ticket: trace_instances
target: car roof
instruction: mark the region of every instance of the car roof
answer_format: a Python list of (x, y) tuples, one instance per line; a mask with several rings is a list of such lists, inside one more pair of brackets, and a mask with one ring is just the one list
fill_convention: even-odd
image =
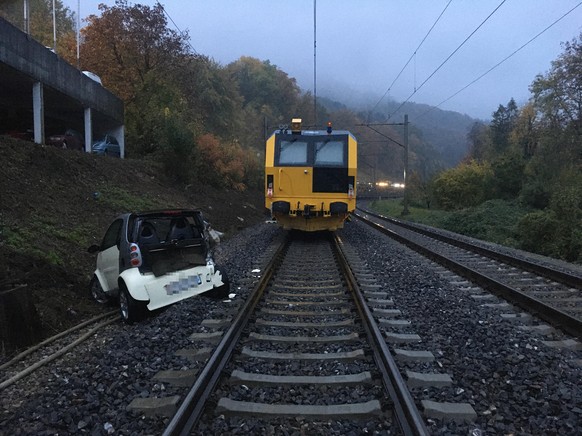
[(140, 218), (161, 217), (191, 216), (201, 216), (201, 212), (199, 210), (189, 209), (164, 209), (160, 210), (156, 210), (140, 212), (133, 213), (133, 215)]
[(201, 211), (192, 209), (160, 209), (162, 210), (157, 210), (138, 212), (129, 212), (118, 215), (115, 219), (117, 220), (120, 219), (124, 220), (132, 218), (136, 219), (137, 218), (144, 220), (150, 218), (168, 218), (188, 216), (192, 217), (197, 216), (203, 223), (204, 219)]

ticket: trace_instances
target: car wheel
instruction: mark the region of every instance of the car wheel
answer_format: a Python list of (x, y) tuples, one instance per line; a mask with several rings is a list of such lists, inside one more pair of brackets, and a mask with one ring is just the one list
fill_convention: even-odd
[(109, 296), (104, 292), (102, 287), (99, 281), (95, 275), (90, 282), (90, 297), (95, 301), (100, 304), (105, 305), (110, 302)]
[(222, 277), (223, 285), (216, 287), (211, 290), (204, 293), (205, 296), (215, 299), (224, 299), (229, 297), (230, 291), (230, 284), (229, 279), (225, 271), (215, 265), (216, 270), (220, 271)]
[(143, 303), (136, 300), (131, 296), (126, 286), (121, 284), (119, 292), (119, 302), (120, 314), (124, 322), (128, 324), (132, 324), (143, 319), (145, 312)]

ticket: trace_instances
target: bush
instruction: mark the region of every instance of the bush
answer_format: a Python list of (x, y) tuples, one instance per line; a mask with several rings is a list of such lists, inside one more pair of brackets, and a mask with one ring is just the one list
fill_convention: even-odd
[(514, 201), (494, 200), (489, 200), (476, 207), (463, 210), (452, 213), (447, 219), (442, 222), (442, 226), (446, 229), (454, 232), (508, 246), (518, 246), (516, 223), (525, 212)]
[(549, 204), (551, 193), (548, 185), (539, 180), (534, 180), (523, 185), (520, 195), (521, 202), (526, 206), (538, 209), (545, 209)]
[(555, 231), (558, 226), (558, 221), (555, 215), (552, 211), (537, 211), (525, 215), (518, 223), (517, 230), (519, 236), (521, 248), (528, 251), (550, 256), (555, 255), (557, 252), (555, 237)]
[(195, 176), (195, 167), (193, 159), (195, 152), (195, 147), (193, 135), (189, 129), (184, 125), (172, 119), (166, 119), (165, 134), (160, 148), (161, 160), (164, 166), (165, 171), (168, 175), (185, 184), (190, 183)]
[(433, 196), (440, 207), (446, 210), (457, 210), (478, 205), (492, 197), (493, 185), (493, 172), (489, 164), (480, 164), (475, 161), (467, 163), (463, 163), (455, 168), (445, 171), (435, 178), (432, 184), (432, 190)]
[(555, 230), (555, 242), (557, 250), (561, 257), (569, 261), (574, 261), (582, 259), (582, 183), (579, 175), (572, 174), (570, 178), (565, 173), (564, 181), (559, 190), (555, 190), (550, 201), (550, 207), (552, 211), (557, 218), (557, 226)]
[(204, 180), (217, 186), (221, 186), (234, 189), (238, 191), (243, 191), (247, 189), (246, 183), (250, 183), (248, 171), (252, 177), (257, 176), (259, 166), (255, 159), (251, 150), (245, 149), (236, 141), (228, 142), (222, 141), (218, 138), (210, 134), (205, 134), (198, 139), (198, 148), (201, 160), (204, 164), (205, 173), (201, 175)]

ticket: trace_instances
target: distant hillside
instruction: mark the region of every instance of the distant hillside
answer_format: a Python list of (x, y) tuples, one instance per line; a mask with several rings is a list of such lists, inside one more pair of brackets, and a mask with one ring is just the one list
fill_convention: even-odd
[[(402, 122), (404, 114), (408, 114), (411, 131), (416, 131), (423, 141), (423, 149), (436, 151), (439, 159), (445, 167), (453, 167), (467, 154), (468, 148), (467, 134), (474, 122), (480, 121), (465, 114), (451, 111), (446, 111), (424, 104), (409, 102), (388, 122)], [(322, 97), (317, 100), (330, 111), (346, 108), (359, 113), (362, 122), (377, 123), (387, 122), (388, 116), (396, 111), (401, 103), (391, 100), (381, 103), (370, 115), (369, 111), (377, 102), (377, 96), (363, 95), (351, 92), (338, 97), (342, 103), (338, 103), (334, 97)], [(431, 151), (431, 161), (436, 157)], [(422, 154), (422, 150), (414, 150), (418, 152)]]

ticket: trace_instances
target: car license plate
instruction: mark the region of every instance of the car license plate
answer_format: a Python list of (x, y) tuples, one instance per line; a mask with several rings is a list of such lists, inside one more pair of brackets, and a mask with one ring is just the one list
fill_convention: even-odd
[(178, 294), (181, 292), (186, 291), (193, 288), (197, 288), (202, 282), (201, 275), (190, 275), (192, 276), (183, 277), (178, 280), (172, 281), (164, 285), (167, 295), (171, 295)]

